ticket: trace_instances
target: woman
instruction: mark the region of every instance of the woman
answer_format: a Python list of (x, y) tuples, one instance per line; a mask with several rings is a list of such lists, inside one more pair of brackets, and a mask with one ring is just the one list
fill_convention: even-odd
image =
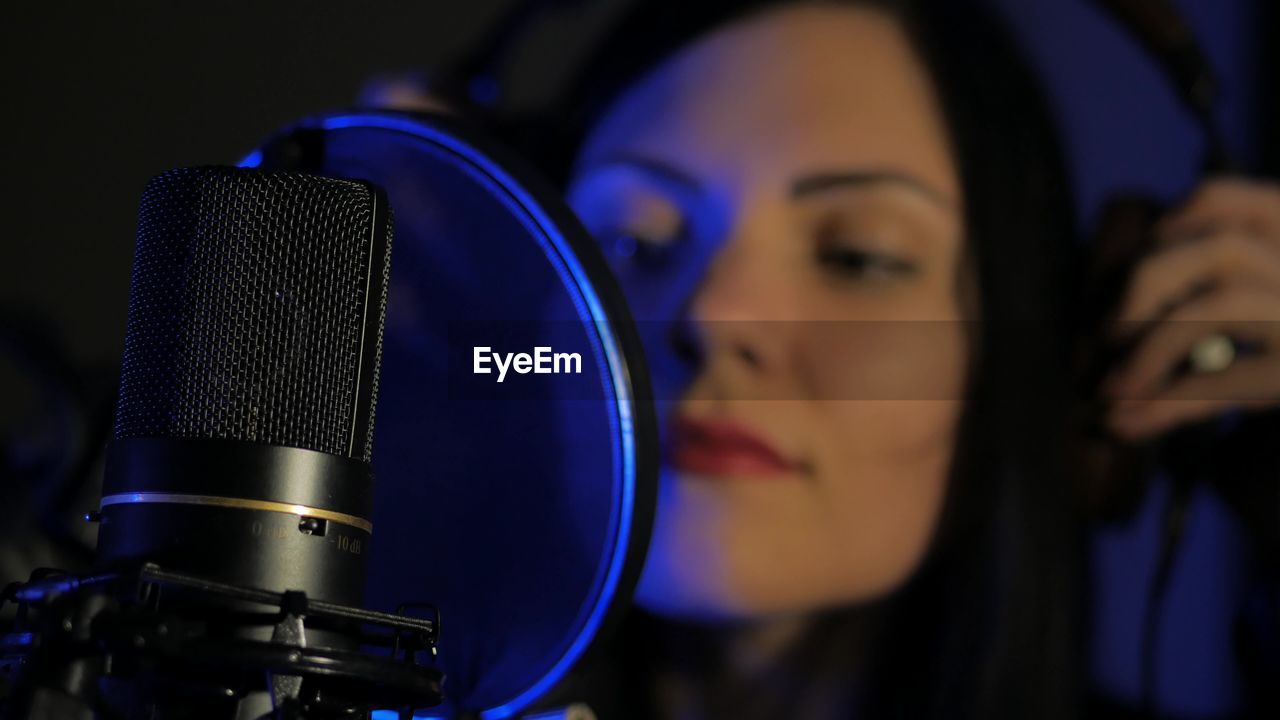
[[(622, 21), (572, 93), (576, 123), (553, 117), (572, 150), (561, 152), (545, 126), (523, 150), (561, 173), (572, 203), (609, 256), (642, 328), (664, 420), (666, 463), (654, 537), (637, 596), (639, 612), (591, 687), (565, 687), (562, 699), (590, 698), (602, 717), (1069, 717), (1081, 714), (1081, 646), (1092, 625), (1083, 617), (1079, 538), (1068, 487), (1075, 455), (1065, 451), (1068, 315), (1071, 222), (1056, 141), (1033, 81), (1002, 29), (974, 4), (882, 0), (665, 3), (646, 1)], [(1131, 348), (1102, 384), (1105, 428), (1116, 441), (1147, 444), (1181, 425), (1212, 420), (1225, 411), (1274, 407), (1280, 394), (1280, 189), (1233, 178), (1208, 182), (1157, 224), (1153, 248), (1137, 263), (1104, 332), (1107, 342)], [(1255, 423), (1249, 441), (1272, 455), (1233, 451), (1235, 485), (1222, 488), (1278, 561), (1274, 431)]]
[[(592, 62), (577, 93), (580, 135), (565, 177), (571, 202), (610, 258), (643, 331), (665, 421), (666, 464), (653, 542), (636, 599), (647, 615), (634, 622), (618, 687), (636, 717), (1070, 717), (1080, 712), (1080, 638), (1086, 635), (1077, 532), (1063, 446), (1072, 229), (1065, 183), (1050, 122), (1025, 65), (998, 25), (972, 4), (868, 1), (642, 4)], [(1182, 424), (1280, 399), (1276, 356), (1266, 353), (1189, 377), (1176, 372), (1199, 339), (1227, 331), (1261, 348), (1277, 345), (1276, 323), (1280, 310), (1280, 203), (1274, 186), (1216, 180), (1157, 227), (1162, 249), (1140, 264), (1116, 314), (1115, 339), (1141, 338), (1106, 383), (1109, 431), (1126, 442), (1146, 441)]]
[(1063, 414), (1064, 294), (1071, 228), (1063, 176), (1048, 121), (1029, 75), (997, 27), (981, 13), (885, 2), (691, 3), (675, 11), (645, 2), (594, 62), (579, 93), (583, 134), (567, 180), (570, 202), (610, 256), (644, 336), (665, 423), (666, 463), (653, 540), (636, 598), (646, 612), (627, 646), (622, 706), (642, 717), (1056, 717), (1072, 715), (1076, 694), (1078, 555), (1058, 437)]

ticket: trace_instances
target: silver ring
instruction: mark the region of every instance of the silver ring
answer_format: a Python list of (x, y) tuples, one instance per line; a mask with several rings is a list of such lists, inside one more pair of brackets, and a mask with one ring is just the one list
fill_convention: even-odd
[(1191, 347), (1188, 358), (1191, 369), (1197, 373), (1205, 374), (1222, 372), (1229, 368), (1235, 360), (1237, 355), (1237, 349), (1235, 341), (1227, 335), (1222, 333), (1213, 333), (1200, 339)]

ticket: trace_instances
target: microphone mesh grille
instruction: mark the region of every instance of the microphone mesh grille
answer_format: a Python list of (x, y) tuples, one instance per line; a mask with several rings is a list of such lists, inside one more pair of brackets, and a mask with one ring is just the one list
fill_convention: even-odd
[[(140, 209), (115, 437), (215, 438), (297, 447), (369, 460), (378, 367), (360, 367), (365, 343), (381, 343), (389, 252), (375, 253), (372, 246), (375, 192), (363, 183), (292, 173), (273, 173), (235, 168), (210, 167), (173, 170), (149, 181)], [(357, 424), (357, 398), (367, 392), (367, 422)], [(366, 436), (353, 439), (353, 428), (367, 428)]]

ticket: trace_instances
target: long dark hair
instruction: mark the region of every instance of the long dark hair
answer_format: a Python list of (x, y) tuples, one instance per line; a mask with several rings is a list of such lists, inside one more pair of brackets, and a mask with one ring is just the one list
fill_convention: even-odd
[[(971, 371), (942, 522), (929, 555), (910, 581), (872, 611), (877, 620), (861, 665), (859, 709), (871, 717), (948, 718), (1066, 718), (1079, 714), (1083, 623), (1081, 548), (1068, 480), (1067, 417), (1068, 298), (1074, 233), (1068, 185), (1052, 121), (1033, 75), (1000, 20), (974, 3), (850, 0), (887, 13), (900, 22), (931, 77), (944, 114), (966, 198), (966, 273), (975, 278), (979, 321), (970, 325)], [(620, 92), (671, 53), (710, 30), (744, 14), (783, 4), (778, 0), (642, 1), (637, 3), (589, 61), (556, 117), (573, 147)], [(571, 153), (551, 153), (541, 144), (542, 162), (568, 176)]]

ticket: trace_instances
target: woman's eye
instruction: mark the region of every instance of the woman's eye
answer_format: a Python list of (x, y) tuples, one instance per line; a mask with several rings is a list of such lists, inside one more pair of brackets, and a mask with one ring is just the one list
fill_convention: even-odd
[(914, 262), (898, 257), (848, 246), (829, 246), (820, 248), (817, 253), (817, 262), (825, 269), (843, 278), (858, 279), (891, 279), (915, 274), (919, 268)]
[(669, 238), (657, 239), (633, 232), (617, 232), (605, 235), (603, 240), (612, 257), (623, 262), (628, 262), (647, 269), (658, 269), (668, 264), (673, 254), (674, 240)]

